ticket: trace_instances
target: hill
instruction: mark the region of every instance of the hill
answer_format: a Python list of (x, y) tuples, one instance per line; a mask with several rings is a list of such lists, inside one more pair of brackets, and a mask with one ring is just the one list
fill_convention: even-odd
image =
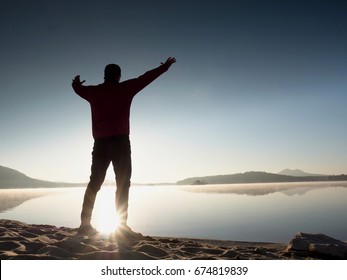
[(301, 177), (314, 176), (327, 176), (325, 175), (319, 174), (315, 174), (307, 173), (299, 169), (291, 170), (293, 169), (285, 169), (281, 171), (277, 174), (291, 176)]
[(73, 186), (77, 184), (61, 183), (52, 182), (31, 178), (20, 172), (16, 170), (7, 167), (1, 166), (0, 167), (0, 189), (15, 188), (34, 188), (39, 187), (43, 188), (58, 187)]
[(253, 172), (248, 172), (235, 174), (221, 175), (212, 176), (196, 177), (188, 178), (177, 182), (178, 185), (207, 184), (226, 184), (249, 183), (257, 183), (292, 182), (319, 181), (347, 181), (347, 175), (342, 175), (334, 176), (336, 175), (328, 176), (324, 175), (316, 176), (308, 176), (302, 177), (296, 176), (292, 176), (277, 174), (262, 172)]

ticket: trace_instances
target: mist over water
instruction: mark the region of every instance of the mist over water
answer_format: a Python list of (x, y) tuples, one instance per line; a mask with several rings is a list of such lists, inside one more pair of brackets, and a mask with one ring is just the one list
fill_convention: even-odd
[[(173, 186), (135, 186), (131, 188), (129, 204), (129, 224), (133, 229), (146, 235), (218, 239), (229, 240), (275, 242), (287, 243), (298, 232), (323, 233), (342, 240), (347, 240), (347, 226), (344, 220), (347, 209), (347, 182), (312, 182), (308, 183), (237, 184), (233, 185)], [(0, 198), (1, 206), (0, 218), (17, 220), (29, 223), (42, 224), (52, 224), (57, 226), (78, 227), (82, 201), (85, 188), (75, 188), (0, 190)], [(104, 186), (98, 194), (92, 222), (96, 228), (101, 229), (105, 224), (112, 223), (115, 211), (114, 196), (115, 188)]]

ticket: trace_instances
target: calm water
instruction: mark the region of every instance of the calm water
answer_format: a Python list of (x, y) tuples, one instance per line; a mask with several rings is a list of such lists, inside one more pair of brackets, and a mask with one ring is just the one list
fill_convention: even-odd
[[(309, 183), (251, 184), (227, 185), (179, 186), (135, 186), (131, 188), (129, 212), (129, 225), (135, 230), (147, 235), (181, 237), (188, 237), (248, 241), (281, 242), (286, 243), (298, 232), (324, 233), (338, 239), (347, 240), (347, 225), (346, 221), (347, 205), (347, 182), (330, 182), (318, 183)], [(0, 218), (17, 220), (30, 223), (43, 224), (51, 224), (59, 226), (78, 227), (82, 200), (85, 188), (62, 188), (58, 189), (0, 190)], [(93, 218), (93, 225), (99, 229), (107, 231), (114, 220), (114, 187), (103, 187), (98, 195)]]

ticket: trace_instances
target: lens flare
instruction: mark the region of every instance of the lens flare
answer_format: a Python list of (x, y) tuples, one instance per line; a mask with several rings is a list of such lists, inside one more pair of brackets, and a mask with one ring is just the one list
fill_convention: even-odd
[(96, 201), (93, 213), (92, 222), (93, 226), (97, 229), (99, 233), (104, 234), (109, 234), (114, 232), (118, 229), (119, 225), (119, 218), (116, 212), (116, 209), (114, 201), (114, 192), (113, 188), (105, 188), (99, 192)]
[(113, 233), (118, 229), (119, 225), (119, 219), (117, 215), (112, 213), (112, 216), (110, 213), (106, 216), (100, 217), (95, 217), (97, 218), (93, 219), (92, 223), (95, 227), (99, 233), (104, 234), (109, 234)]

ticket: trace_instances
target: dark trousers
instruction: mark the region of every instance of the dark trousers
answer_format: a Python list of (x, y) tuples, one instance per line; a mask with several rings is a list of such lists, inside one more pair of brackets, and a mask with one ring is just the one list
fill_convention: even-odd
[(120, 219), (120, 224), (126, 224), (128, 215), (128, 204), (130, 181), (132, 168), (131, 167), (131, 149), (129, 137), (128, 135), (121, 135), (98, 139), (95, 139), (92, 155), (92, 161), (90, 181), (85, 192), (81, 216), (82, 222), (90, 222), (97, 193), (100, 189), (106, 175), (107, 170), (111, 162), (112, 162), (113, 167), (116, 178), (116, 186), (117, 184), (115, 199), (117, 213)]

